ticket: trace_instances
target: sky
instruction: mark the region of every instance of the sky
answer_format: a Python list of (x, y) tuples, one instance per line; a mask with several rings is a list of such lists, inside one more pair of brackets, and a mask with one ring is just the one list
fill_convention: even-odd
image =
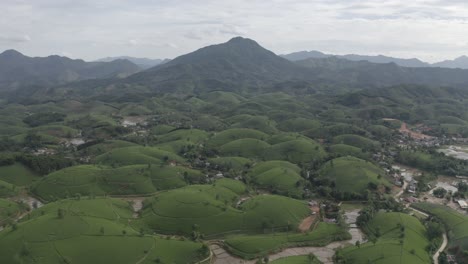
[(7, 49), (15, 49), (29, 56), (44, 56), (55, 54), (88, 60), (94, 60), (102, 57), (127, 55), (137, 57), (160, 58), (172, 58), (190, 52), (207, 45), (225, 42), (236, 36), (251, 38), (266, 48), (278, 54), (307, 50), (315, 50), (335, 54), (385, 55), (404, 58), (416, 57), (429, 62), (435, 62), (468, 54), (468, 0), (391, 0), (387, 1), (365, 0), (180, 0), (0, 0), (0, 52)]

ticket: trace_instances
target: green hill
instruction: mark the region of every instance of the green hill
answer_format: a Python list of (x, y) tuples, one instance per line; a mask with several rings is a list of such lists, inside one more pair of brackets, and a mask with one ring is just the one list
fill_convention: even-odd
[(189, 183), (196, 183), (201, 181), (206, 176), (198, 171), (178, 166), (159, 166), (135, 165), (113, 168), (89, 165), (82, 165), (67, 168), (50, 174), (44, 177), (33, 185), (32, 190), (40, 197), (45, 200), (52, 200), (56, 198), (64, 198), (78, 194), (85, 195), (94, 195), (99, 196), (108, 194), (117, 195), (141, 195), (150, 194), (160, 190), (172, 189), (182, 187)]
[(246, 138), (244, 139), (240, 139), (232, 141), (223, 145), (219, 149), (219, 153), (224, 156), (238, 156), (248, 158), (259, 158), (263, 157), (264, 152), (271, 146), (269, 144), (261, 140), (257, 139)]
[(106, 153), (100, 155), (96, 157), (96, 162), (99, 163), (119, 166), (139, 164), (158, 164), (163, 163), (169, 161), (175, 161), (179, 163), (185, 163), (184, 159), (177, 155), (171, 152), (152, 147), (132, 146), (133, 147), (118, 148), (110, 151)]
[(326, 153), (321, 146), (312, 140), (299, 139), (280, 143), (273, 145), (265, 150), (264, 156), (266, 160), (286, 160), (293, 163), (300, 164), (298, 163), (309, 162), (315, 160), (322, 160), (326, 155)]
[(114, 199), (95, 199), (93, 200), (65, 200), (49, 204), (34, 212), (28, 219), (24, 219), (13, 229), (9, 228), (0, 233), (0, 263), (31, 263), (35, 262), (56, 264), (63, 263), (134, 263), (140, 261), (144, 263), (152, 263), (156, 258), (165, 263), (192, 263), (206, 257), (204, 254), (200, 255), (201, 243), (165, 239), (155, 236), (140, 234), (125, 223), (132, 218), (132, 210), (126, 202)]
[(342, 193), (347, 193), (351, 194), (354, 193), (360, 195), (364, 195), (372, 182), (377, 187), (381, 185), (389, 185), (389, 184), (385, 177), (385, 172), (370, 162), (353, 157), (348, 156), (334, 159), (324, 164), (319, 172), (320, 178), (334, 181), (336, 190)]
[(268, 161), (257, 164), (253, 167), (249, 175), (254, 183), (260, 188), (269, 190), (273, 192), (293, 197), (300, 198), (303, 192), (302, 184), (303, 180), (299, 174), (300, 172), (300, 168), (294, 164), (284, 161)]
[(217, 237), (230, 232), (255, 233), (261, 232), (265, 228), (279, 228), (283, 230), (287, 228), (289, 222), (293, 227), (308, 214), (309, 210), (304, 202), (280, 196), (266, 195), (258, 196), (248, 200), (237, 209), (233, 207), (237, 202), (240, 194), (246, 190), (237, 182), (226, 179), (212, 185), (194, 185), (158, 194), (153, 198), (148, 199), (145, 203), (142, 218), (136, 222), (134, 226), (141, 226), (160, 233), (190, 234), (193, 230), (212, 237)]
[(449, 252), (454, 252), (462, 262), (467, 260), (467, 256), (464, 252), (468, 249), (468, 217), (446, 206), (426, 203), (418, 203), (411, 205), (414, 207), (427, 213), (432, 215), (441, 220), (444, 224), (446, 228), (448, 234), (449, 242), (448, 248)]
[(389, 213), (385, 213), (381, 212), (376, 214), (374, 218), (368, 223), (368, 230), (374, 235), (378, 236), (376, 243), (368, 242), (359, 246), (353, 246), (345, 248), (336, 254), (347, 263), (375, 263), (412, 263), (416, 264), (421, 263), (431, 263), (431, 257), (426, 250), (426, 246), (428, 246), (429, 242), (426, 236), (426, 228), (421, 224), (417, 218), (406, 214), (393, 212)]
[(264, 140), (268, 138), (268, 135), (260, 131), (251, 129), (243, 128), (234, 128), (232, 129), (227, 129), (215, 134), (207, 143), (207, 147), (219, 147), (232, 141), (240, 139), (248, 139), (246, 138)]

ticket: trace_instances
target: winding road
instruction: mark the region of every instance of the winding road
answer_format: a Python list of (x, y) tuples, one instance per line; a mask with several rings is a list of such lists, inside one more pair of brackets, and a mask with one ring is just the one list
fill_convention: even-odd
[(444, 233), (443, 236), (443, 242), (439, 249), (437, 251), (434, 255), (433, 258), (433, 262), (434, 264), (438, 264), (439, 262), (438, 263), (438, 258), (441, 252), (443, 252), (446, 247), (448, 243), (448, 241), (446, 233)]

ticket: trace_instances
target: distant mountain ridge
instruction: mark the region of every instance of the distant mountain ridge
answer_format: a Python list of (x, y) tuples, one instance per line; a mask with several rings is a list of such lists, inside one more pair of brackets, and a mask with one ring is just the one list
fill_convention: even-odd
[(416, 58), (406, 59), (390, 57), (382, 55), (378, 55), (374, 56), (370, 55), (360, 55), (354, 54), (340, 55), (326, 54), (319, 51), (300, 51), (288, 54), (280, 55), (282, 57), (292, 61), (297, 61), (304, 60), (310, 58), (322, 58), (335, 57), (352, 61), (366, 61), (374, 63), (394, 63), (400, 66), (405, 67), (413, 67), (417, 68), (428, 67), (457, 68), (464, 69), (468, 69), (468, 56), (462, 56), (453, 60), (447, 60), (440, 62), (431, 64), (420, 60)]
[(70, 83), (55, 87), (45, 87), (33, 90), (24, 89), (10, 96), (24, 100), (56, 97), (61, 99), (65, 95), (69, 98), (93, 98), (105, 101), (137, 102), (158, 94), (173, 94), (184, 98), (213, 91), (227, 91), (243, 94), (251, 94), (267, 92), (280, 92), (300, 94), (326, 93), (331, 94), (362, 89), (384, 89), (390, 86), (403, 85), (426, 85), (430, 87), (439, 87), (443, 86), (466, 89), (468, 85), (468, 70), (430, 67), (415, 68), (399, 66), (395, 63), (373, 63), (366, 61), (353, 61), (336, 57), (314, 58), (293, 62), (279, 56), (261, 46), (252, 39), (237, 37), (224, 43), (208, 46), (178, 57), (168, 62), (131, 75), (125, 78), (117, 79), (113, 78), (88, 80)]
[(110, 57), (102, 58), (95, 61), (100, 62), (110, 62), (121, 59), (127, 60), (135, 64), (141, 68), (143, 69), (147, 69), (158, 65), (166, 63), (171, 60), (169, 59), (158, 59), (140, 58), (128, 56), (118, 56), (116, 57)]
[(122, 78), (128, 76), (141, 70), (138, 66), (127, 60), (117, 60), (110, 62), (87, 62), (78, 59), (76, 60), (56, 55), (52, 55), (47, 57), (28, 57), (15, 50), (7, 50), (0, 54), (0, 90), (8, 90), (15, 89), (19, 87), (32, 85), (39, 86), (52, 86), (80, 80), (110, 78)]

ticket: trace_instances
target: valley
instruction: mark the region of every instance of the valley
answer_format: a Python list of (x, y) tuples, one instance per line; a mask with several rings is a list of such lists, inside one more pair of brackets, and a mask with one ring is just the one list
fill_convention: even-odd
[[(336, 61), (289, 61), (262, 47), (253, 40), (237, 37), (225, 43), (209, 46), (138, 72), (91, 78), (84, 75), (75, 79), (56, 82), (52, 78), (34, 87), (16, 81), (0, 87), (0, 254), (0, 263), (321, 263), (446, 263), (450, 259), (462, 263), (468, 260), (465, 223), (468, 218), (466, 211), (468, 163), (462, 143), (468, 136), (468, 97), (466, 69), (419, 68)], [(32, 62), (36, 59), (8, 53), (9, 59), (16, 56)], [(92, 67), (108, 67), (105, 62), (96, 63)], [(427, 81), (437, 75), (439, 83)], [(91, 66), (74, 61), (86, 69)], [(386, 74), (396, 69), (398, 75)]]

